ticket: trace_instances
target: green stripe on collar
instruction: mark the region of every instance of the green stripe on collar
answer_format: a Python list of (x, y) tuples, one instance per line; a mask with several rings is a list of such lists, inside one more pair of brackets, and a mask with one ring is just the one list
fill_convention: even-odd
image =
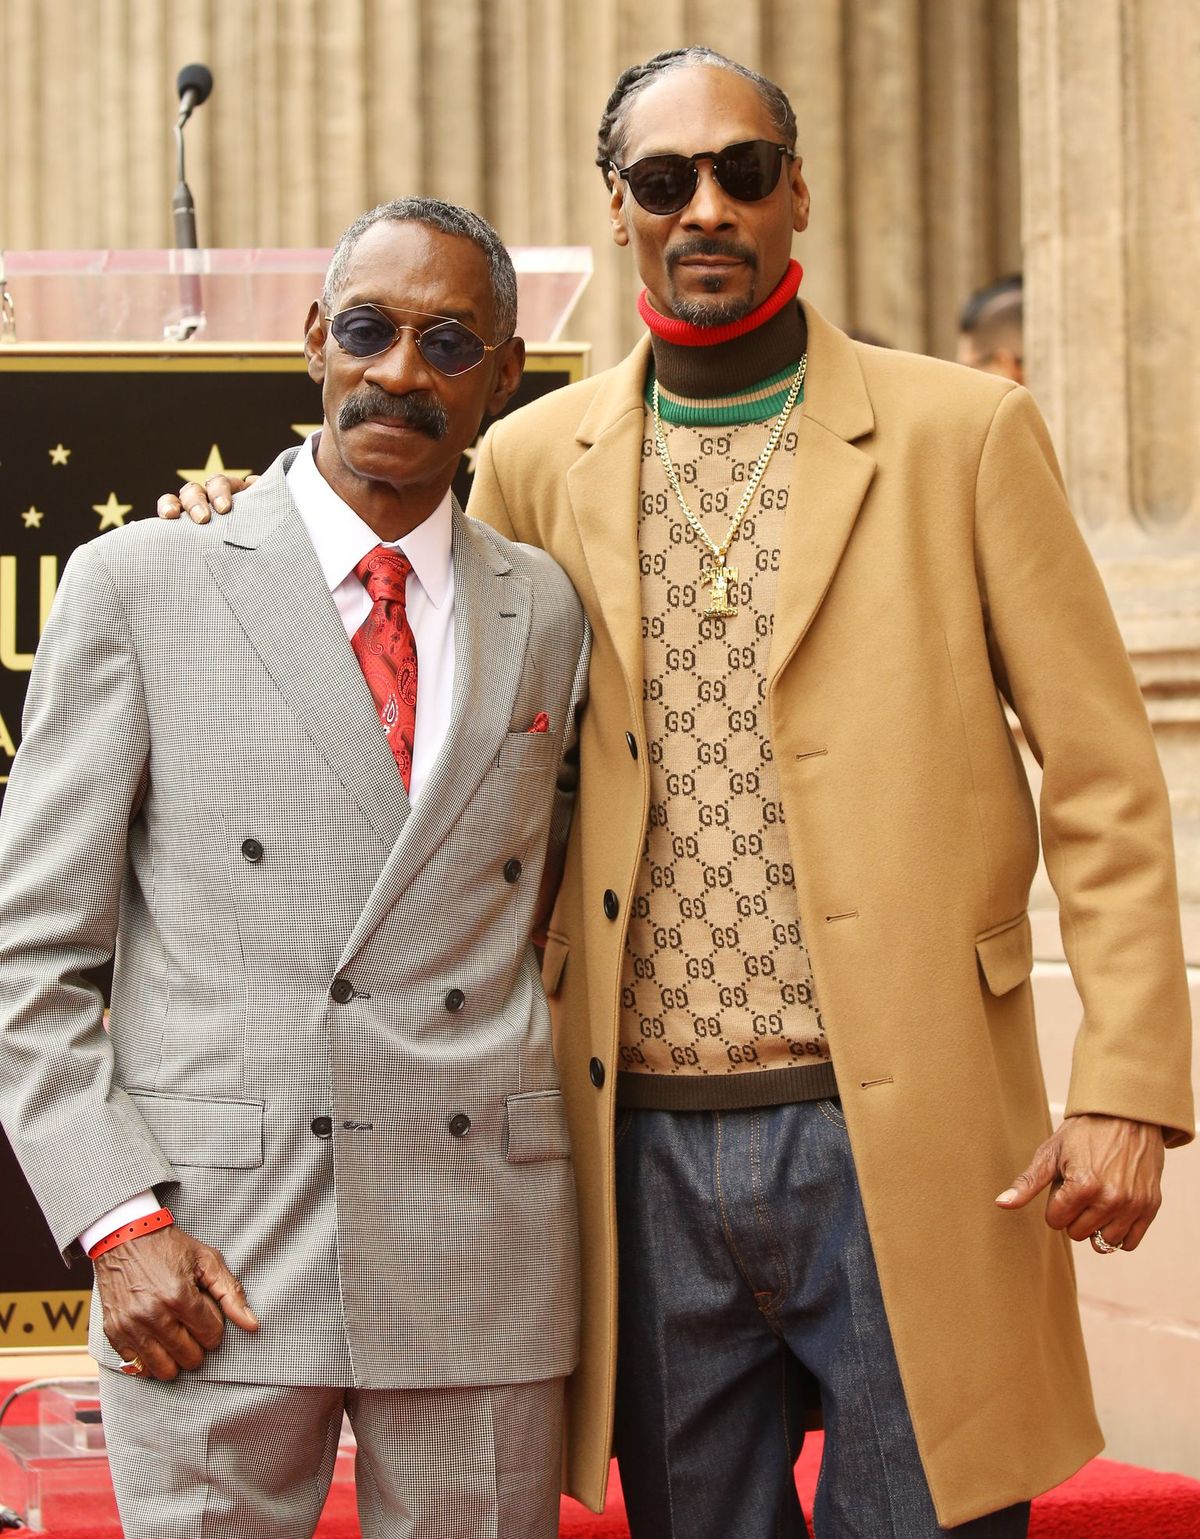
[[(798, 364), (794, 364), (749, 389), (732, 395), (698, 400), (672, 395), (659, 383), (659, 409), (662, 420), (668, 424), (695, 427), (729, 426), (774, 419), (784, 407)], [(646, 375), (645, 400), (648, 407), (652, 400), (654, 373), (652, 367)], [(804, 401), (803, 387), (798, 400)]]

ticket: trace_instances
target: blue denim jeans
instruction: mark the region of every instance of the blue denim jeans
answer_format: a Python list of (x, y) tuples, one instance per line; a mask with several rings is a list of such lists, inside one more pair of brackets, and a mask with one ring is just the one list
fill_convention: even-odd
[(1026, 1502), (946, 1531), (938, 1525), (916, 1445), (883, 1305), (844, 1120), (837, 1100), (731, 1112), (620, 1110), (617, 1121), (617, 1175), (620, 1272), (616, 1448), (633, 1539), (806, 1539), (808, 1531), (795, 1491), (792, 1468), (803, 1442), (804, 1381), (819, 1384), (826, 1443), (813, 1513), (816, 1539), (931, 1539), (948, 1532), (971, 1539), (1025, 1539), (1030, 1508)]

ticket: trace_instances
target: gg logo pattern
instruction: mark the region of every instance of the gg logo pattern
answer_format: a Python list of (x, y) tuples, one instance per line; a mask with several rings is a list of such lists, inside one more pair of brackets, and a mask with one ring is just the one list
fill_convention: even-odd
[[(644, 663), (643, 700), (651, 785), (648, 834), (629, 927), (622, 985), (621, 1067), (629, 1072), (671, 1075), (726, 1074), (824, 1062), (830, 1056), (799, 918), (778, 778), (771, 752), (765, 694), (781, 539), (797, 436), (794, 426), (786, 431), (727, 559), (741, 575), (729, 585), (736, 612), (724, 619), (699, 614), (701, 571), (709, 555), (683, 522), (654, 448), (652, 419), (643, 446), (639, 531)], [(697, 515), (720, 537), (771, 428), (768, 421), (719, 428), (671, 426), (668, 439), (672, 461)]]

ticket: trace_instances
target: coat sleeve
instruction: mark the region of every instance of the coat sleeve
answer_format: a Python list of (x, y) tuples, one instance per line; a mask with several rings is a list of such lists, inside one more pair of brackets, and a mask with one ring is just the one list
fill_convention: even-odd
[(1100, 577), (1069, 508), (1045, 424), (1026, 390), (1005, 394), (988, 431), (978, 471), (975, 542), (993, 669), (998, 685), (1016, 713), (1043, 774), (1039, 816), (1047, 871), (1059, 900), (1064, 948), (1085, 1009), (1074, 1050), (1067, 1114), (1106, 1113), (1162, 1125), (1170, 1143), (1184, 1143), (1194, 1132), (1189, 1066), (1191, 1030), (1167, 792), (1141, 695)]
[(147, 714), (132, 636), (109, 570), (94, 545), (77, 550), (68, 564), (31, 675), (23, 721), (23, 741), (14, 762), (0, 822), (0, 1111), (11, 1144), (66, 1259), (86, 1225), (133, 1195), (178, 1178), (128, 1097), (113, 1082), (114, 1054), (104, 1026), (102, 996), (85, 974), (113, 957), (130, 827), (147, 784), (150, 745)]

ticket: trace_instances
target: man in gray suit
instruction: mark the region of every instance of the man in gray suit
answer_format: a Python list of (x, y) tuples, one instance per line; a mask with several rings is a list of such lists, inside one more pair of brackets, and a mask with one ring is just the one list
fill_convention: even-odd
[[(578, 1288), (574, 1188), (546, 1006), (529, 941), (547, 851), (565, 840), (588, 652), (587, 626), (569, 583), (551, 559), (464, 518), (449, 489), (462, 450), (515, 390), (523, 365), (512, 264), (491, 227), (465, 210), (414, 198), (364, 214), (343, 237), (305, 334), (310, 375), (322, 385), (325, 425), (315, 440), (284, 453), (222, 523), (186, 539), (154, 520), (102, 536), (72, 557), (38, 654), (0, 831), (0, 1074), (4, 1125), (64, 1254), (94, 1253), (98, 1296), (92, 1317), (110, 1455), (125, 1533), (135, 1539), (292, 1539), (312, 1533), (330, 1480), (344, 1410), (356, 1428), (362, 1533), (430, 1539), (542, 1539), (557, 1532), (562, 1380), (576, 1361)], [(116, 952), (110, 1034), (86, 973)]]

